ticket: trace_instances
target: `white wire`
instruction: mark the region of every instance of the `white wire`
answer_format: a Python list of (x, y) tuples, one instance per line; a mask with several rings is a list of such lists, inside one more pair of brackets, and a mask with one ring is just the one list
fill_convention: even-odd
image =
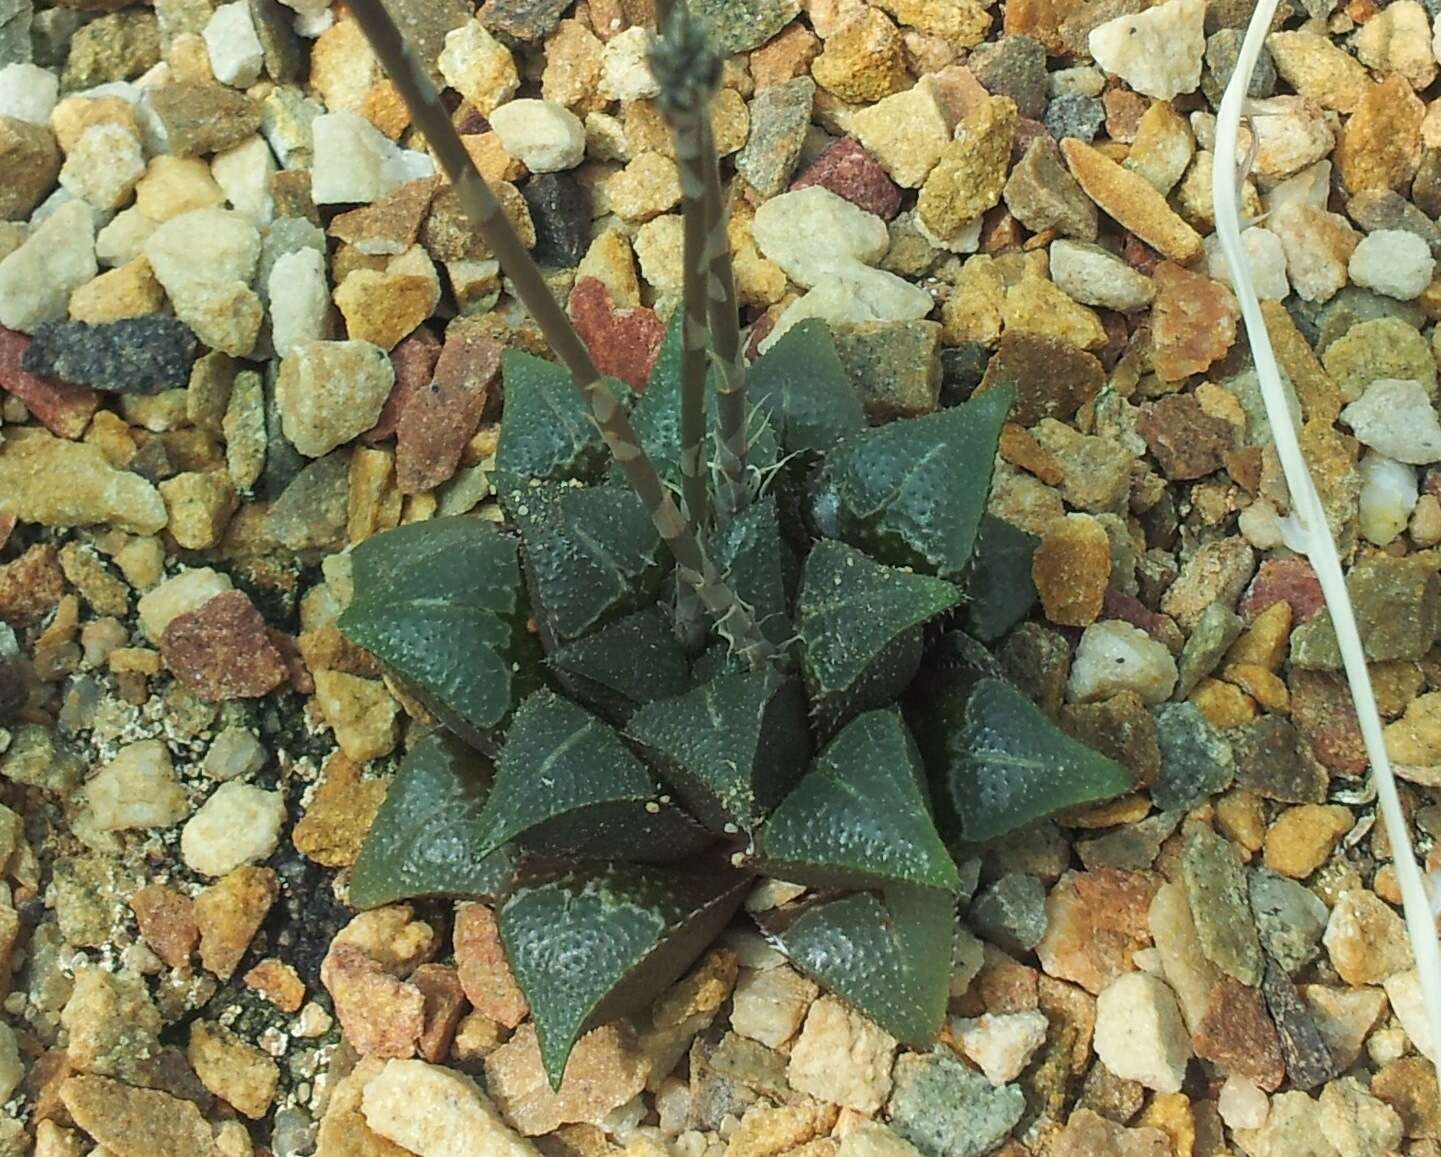
[(1277, 0), (1260, 0), (1252, 16), (1235, 69), (1224, 93), (1218, 116), (1213, 186), (1216, 234), (1232, 273), (1274, 441), (1289, 490), (1300, 545), (1317, 574), (1333, 624), (1372, 770), (1379, 804), (1390, 843), (1431, 1036), (1430, 1046), (1441, 1078), (1441, 954), (1432, 906), (1414, 853), (1383, 738), (1382, 727), (1337, 549), (1320, 499), (1300, 449), (1266, 324), (1251, 280), (1249, 259), (1242, 245), (1239, 226), (1237, 157), (1239, 128), (1249, 85), (1277, 6)]

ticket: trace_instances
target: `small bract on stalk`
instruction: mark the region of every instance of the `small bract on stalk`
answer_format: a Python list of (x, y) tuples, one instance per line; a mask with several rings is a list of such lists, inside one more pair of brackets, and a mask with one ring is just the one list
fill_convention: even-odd
[(775, 662), (776, 650), (759, 631), (749, 610), (741, 603), (705, 551), (697, 526), (681, 513), (644, 450), (617, 396), (601, 377), (585, 345), (535, 264), (464, 146), (420, 61), (414, 56), (380, 0), (353, 0), (350, 7), (377, 57), (388, 72), (454, 188), (471, 223), (486, 240), (521, 299), (581, 391), (615, 461), (643, 503), (662, 540), (676, 560), (679, 580), (691, 589), (733, 647), (754, 670)]

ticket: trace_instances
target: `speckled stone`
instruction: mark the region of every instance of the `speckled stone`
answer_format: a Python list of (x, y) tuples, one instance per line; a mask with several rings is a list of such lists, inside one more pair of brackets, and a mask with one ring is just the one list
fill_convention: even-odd
[(1046, 106), (1043, 118), (1043, 123), (1051, 136), (1057, 139), (1072, 137), (1088, 142), (1093, 141), (1104, 124), (1106, 117), (1104, 106), (1098, 98), (1076, 93), (1066, 93), (1053, 98)]
[(978, 45), (967, 60), (967, 65), (981, 84), (992, 94), (1008, 96), (1014, 100), (1021, 116), (1038, 120), (1046, 110), (1046, 50), (1039, 41), (1027, 35), (1005, 35), (998, 41)]
[(1044, 884), (1036, 876), (1019, 873), (1008, 873), (988, 886), (976, 897), (967, 911), (967, 922), (974, 932), (1009, 952), (1021, 956), (1035, 948), (1045, 934), (1047, 920), (1045, 903), (1046, 893)]
[(1261, 797), (1288, 803), (1319, 803), (1325, 801), (1329, 778), (1327, 772), (1305, 750), (1295, 726), (1287, 719), (1278, 715), (1267, 715), (1229, 731), (1227, 735), (1235, 757), (1237, 782)]
[(569, 173), (548, 173), (534, 175), (521, 189), (535, 229), (536, 242), (532, 255), (541, 265), (572, 269), (580, 263), (589, 246), (592, 212), (590, 190)]
[(794, 174), (809, 127), (817, 85), (811, 78), (803, 76), (767, 88), (757, 95), (751, 103), (751, 132), (745, 147), (736, 155), (737, 172), (766, 199), (784, 192)]
[(557, 25), (566, 9), (570, 6), (569, 0), (487, 0), (478, 13), (480, 20), (490, 32), (513, 43), (525, 43), (537, 41), (549, 34)]
[(195, 156), (222, 151), (246, 140), (260, 128), (261, 108), (245, 94), (218, 84), (186, 81), (160, 86), (149, 91), (149, 102), (163, 129), (170, 153), (180, 156)]
[(1206, 608), (1187, 639), (1178, 663), (1178, 674), (1177, 697), (1185, 698), (1200, 680), (1212, 672), (1231, 645), (1240, 636), (1244, 623), (1240, 616), (1221, 603), (1215, 603)]
[(749, 51), (771, 39), (798, 15), (802, 6), (800, 0), (691, 0), (691, 11), (710, 26), (712, 44), (715, 50), (723, 55)]
[(38, 327), (21, 363), (30, 372), (105, 391), (135, 394), (153, 394), (164, 390), (185, 388), (200, 344), (188, 326), (173, 317), (152, 315), (98, 324), (70, 321), (47, 322)]
[(1328, 1081), (1336, 1072), (1330, 1051), (1315, 1022), (1296, 988), (1275, 961), (1267, 960), (1261, 988), (1280, 1038), (1282, 1056), (1289, 1080), (1300, 1089), (1309, 1089)]
[(1235, 768), (1231, 746), (1210, 724), (1195, 703), (1166, 704), (1155, 711), (1157, 738), (1161, 753), (1161, 768), (1159, 780), (1152, 789), (1152, 797), (1157, 806), (1170, 810), (1187, 810), (1229, 787), (1234, 778)]
[(1018, 1122), (1026, 1104), (1020, 1088), (1014, 1085), (993, 1086), (984, 1076), (962, 1063), (946, 1050), (938, 1047), (931, 1055), (905, 1054), (897, 1060), (894, 1072), (894, 1088), (888, 1106), (893, 1131), (931, 1157), (979, 1157), (995, 1148)]
[(940, 324), (923, 321), (835, 323), (830, 328), (838, 356), (861, 397), (868, 417), (873, 423), (923, 415), (937, 408), (940, 386)]
[[(1234, 71), (1243, 38), (1243, 30), (1223, 27), (1207, 38), (1204, 60), (1205, 66), (1201, 81), (1202, 90), (1213, 107), (1218, 107), (1223, 93)], [(1263, 46), (1258, 59), (1248, 89), (1248, 95), (1253, 98), (1265, 98), (1273, 93), (1277, 79), (1276, 69), (1269, 51)]]
[(1224, 972), (1242, 983), (1253, 987), (1260, 983), (1264, 967), (1264, 959), (1249, 906), (1246, 879), (1238, 848), (1208, 828), (1196, 828), (1188, 838), (1182, 858), (1182, 878), (1191, 907), (1201, 948), (1208, 959)]
[(1268, 956), (1288, 974), (1295, 975), (1320, 954), (1322, 937), (1329, 915), (1326, 905), (1315, 893), (1301, 884), (1261, 866), (1252, 871), (1249, 880), (1249, 899), (1260, 939)]
[[(1441, 583), (1434, 572), (1419, 560), (1381, 556), (1358, 562), (1347, 576), (1347, 585), (1354, 607), (1365, 654), (1369, 661), (1418, 660), (1429, 651), (1437, 633), (1438, 618), (1441, 614)], [(1340, 670), (1340, 654), (1328, 611), (1322, 610), (1292, 632), (1290, 661), (1300, 668)]]

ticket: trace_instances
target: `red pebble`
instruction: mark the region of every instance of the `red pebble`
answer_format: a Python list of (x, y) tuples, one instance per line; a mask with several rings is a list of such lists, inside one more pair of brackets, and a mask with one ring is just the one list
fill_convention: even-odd
[(177, 616), (167, 627), (161, 641), (162, 656), (177, 680), (204, 700), (213, 702), (263, 696), (283, 684), (289, 676), (285, 660), (270, 638), (264, 619), (242, 591), (228, 591), (213, 597), (197, 609)]
[(395, 376), (395, 383), (375, 426), (363, 435), (365, 442), (376, 443), (382, 441), (394, 434), (405, 406), (414, 394), (429, 383), (441, 351), (441, 343), (428, 328), (421, 326), (399, 342), (390, 354)]
[(900, 190), (878, 161), (855, 140), (848, 137), (839, 140), (824, 151), (792, 184), (793, 190), (816, 185), (823, 187), (858, 206), (887, 220), (894, 218), (899, 211), (902, 198)]
[(1269, 560), (1262, 563), (1256, 575), (1240, 600), (1240, 612), (1249, 622), (1276, 602), (1285, 601), (1291, 605), (1294, 625), (1307, 620), (1324, 607), (1325, 601), (1319, 581), (1309, 561), (1299, 556), (1289, 558)]
[(569, 312), (576, 327), (585, 341), (601, 373), (624, 381), (637, 391), (644, 390), (665, 336), (665, 324), (653, 310), (643, 307), (618, 309), (613, 305), (608, 287), (597, 278), (583, 277), (576, 282), (569, 300)]
[(401, 412), (397, 427), (396, 471), (399, 489), (406, 494), (424, 493), (450, 478), (455, 472), (468, 441), (475, 434), (488, 398), (490, 386), (498, 373), (503, 348), (497, 341), (479, 334), (449, 337), (435, 365), (433, 380), (410, 396)]

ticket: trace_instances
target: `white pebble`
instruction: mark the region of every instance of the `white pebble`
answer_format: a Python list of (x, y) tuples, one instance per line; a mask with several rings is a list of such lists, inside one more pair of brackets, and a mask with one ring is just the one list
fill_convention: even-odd
[(446, 82), (474, 105), (484, 116), (511, 98), (519, 87), (520, 79), (512, 54), (506, 46), (495, 39), (479, 20), (472, 19), (447, 34), (436, 64)]
[(652, 98), (659, 94), (661, 88), (651, 72), (648, 56), (653, 37), (649, 30), (641, 25), (636, 25), (613, 37), (606, 43), (602, 55), (602, 74), (599, 87), (601, 95), (608, 100), (628, 101)]
[[(1281, 301), (1290, 293), (1290, 286), (1287, 278), (1285, 250), (1279, 237), (1268, 229), (1252, 226), (1241, 234), (1242, 245), (1246, 253), (1253, 288), (1261, 300)], [(1234, 289), (1229, 263), (1216, 238), (1214, 234), (1206, 239), (1208, 273), (1214, 279)]]
[(752, 237), (763, 255), (778, 265), (792, 281), (803, 287), (812, 287), (827, 276), (858, 263), (872, 266), (886, 254), (891, 240), (884, 220), (821, 186), (810, 186), (769, 199), (760, 206), (752, 223)]
[(954, 1019), (951, 1023), (952, 1032), (963, 1054), (977, 1065), (993, 1085), (1004, 1085), (1016, 1079), (1045, 1040), (1049, 1022), (1045, 1014), (1035, 1010), (998, 1014), (986, 1013), (976, 1019)]
[(1341, 418), (1364, 445), (1392, 459), (1413, 465), (1427, 465), (1441, 460), (1441, 422), (1426, 388), (1421, 382), (1407, 379), (1376, 379), (1369, 384), (1360, 398), (1346, 406), (1341, 413)]
[(1386, 546), (1405, 530), (1419, 496), (1416, 468), (1372, 452), (1365, 455), (1359, 465), (1362, 486), (1359, 501), (1359, 520), (1361, 533), (1369, 541), (1379, 546)]
[(29, 334), (42, 322), (65, 318), (71, 292), (94, 278), (98, 271), (95, 253), (94, 215), (84, 201), (74, 200), (62, 205), (32, 232), (27, 241), (0, 261), (0, 325)]
[(1351, 279), (1357, 285), (1400, 300), (1412, 300), (1421, 294), (1431, 282), (1436, 264), (1427, 243), (1417, 235), (1403, 230), (1377, 230), (1363, 238), (1352, 253), (1348, 266)]
[(242, 727), (230, 726), (221, 731), (211, 743), (202, 765), (204, 771), (211, 778), (221, 782), (252, 774), (264, 766), (266, 759), (266, 750), (254, 733)]
[(923, 319), (931, 312), (935, 303), (927, 291), (892, 273), (852, 262), (849, 266), (827, 276), (785, 310), (759, 347), (761, 352), (768, 351), (795, 323), (808, 318), (845, 322), (904, 321)]
[(1218, 1096), (1217, 1109), (1224, 1123), (1232, 1129), (1256, 1130), (1263, 1126), (1269, 1114), (1269, 1102), (1264, 1092), (1249, 1080), (1233, 1073), (1225, 1081)]
[(290, 356), (301, 344), (326, 338), (331, 300), (326, 273), (326, 261), (323, 252), (306, 247), (281, 256), (274, 264), (268, 282), (272, 327), (272, 339), (276, 354), (282, 358)]
[(568, 109), (556, 102), (536, 99), (512, 100), (494, 110), (489, 119), (505, 151), (536, 173), (558, 172), (574, 168), (584, 157), (586, 138), (583, 123)]
[(258, 135), (215, 156), (211, 163), (211, 173), (234, 209), (261, 225), (273, 219), (273, 201), (271, 193), (271, 179), (277, 168), (271, 149), (263, 137)]
[(258, 81), (263, 65), (263, 49), (254, 25), (247, 0), (217, 6), (201, 33), (209, 55), (212, 72), (220, 83), (242, 88), (248, 87)]
[(363, 117), (347, 110), (317, 116), (311, 125), (313, 145), (312, 197), (316, 204), (353, 204), (370, 203), (409, 181), (433, 174), (434, 166), (427, 154), (399, 148)]
[(1206, 0), (1167, 0), (1167, 2), (1134, 15), (1122, 16), (1099, 25), (1089, 35), (1089, 47), (1093, 58), (1102, 69), (1120, 77), (1137, 92), (1158, 99), (1169, 100), (1180, 94), (1194, 91), (1199, 84), (1205, 47), (1204, 24)]
[(275, 850), (286, 813), (281, 792), (271, 792), (249, 784), (226, 782), (219, 787), (183, 827), (180, 845), (183, 861), (194, 871), (210, 877), (220, 877), (245, 864), (263, 860)]
[(1125, 311), (1143, 308), (1154, 299), (1155, 291), (1150, 279), (1137, 271), (1120, 258), (1098, 245), (1060, 238), (1052, 244), (1049, 251), (1051, 279), (1068, 296), (1084, 304)]
[(1094, 1049), (1110, 1073), (1125, 1080), (1131, 1080), (1157, 1092), (1172, 1093), (1180, 1091), (1191, 1052), (1190, 1035), (1186, 1029), (1173, 990), (1162, 980), (1145, 972), (1129, 972), (1113, 981), (1097, 996)]
[(159, 740), (143, 740), (123, 748), (86, 784), (86, 795), (94, 826), (101, 831), (113, 831), (169, 827), (184, 817), (188, 809), (185, 793), (175, 776), (168, 748)]
[(115, 123), (102, 123), (89, 127), (72, 148), (60, 172), (59, 179), (62, 187), (97, 210), (110, 211), (118, 209), (130, 200), (137, 184), (147, 169), (140, 141), (127, 129)]
[(1091, 702), (1107, 698), (1121, 691), (1135, 691), (1149, 705), (1159, 705), (1171, 697), (1177, 678), (1175, 659), (1167, 647), (1139, 628), (1120, 620), (1105, 620), (1086, 627), (1076, 651), (1067, 682), (1067, 697), (1073, 702)]
[(0, 68), (0, 115), (33, 124), (49, 126), (50, 116), (58, 100), (58, 77), (54, 72), (30, 63), (11, 63)]

